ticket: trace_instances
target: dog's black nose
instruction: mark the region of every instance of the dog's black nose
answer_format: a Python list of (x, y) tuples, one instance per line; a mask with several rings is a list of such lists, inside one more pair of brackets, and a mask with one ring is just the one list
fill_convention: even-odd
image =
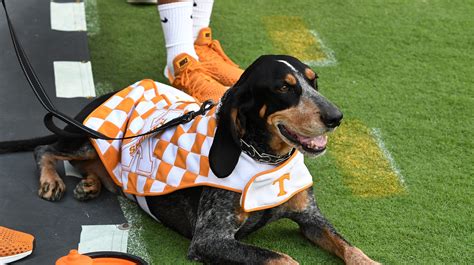
[(320, 116), (324, 124), (329, 128), (334, 128), (340, 125), (343, 116), (342, 112), (337, 109), (335, 109), (330, 112)]

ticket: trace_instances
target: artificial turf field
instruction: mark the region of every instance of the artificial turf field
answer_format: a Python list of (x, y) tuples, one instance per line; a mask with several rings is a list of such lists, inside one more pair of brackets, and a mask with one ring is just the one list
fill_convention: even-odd
[[(282, 1), (216, 0), (211, 23), (214, 37), (220, 40), (227, 54), (244, 68), (261, 54), (286, 53), (314, 57), (311, 63), (320, 76), (319, 82), (322, 93), (338, 105), (345, 114), (343, 125), (332, 137), (327, 154), (321, 158), (305, 160), (313, 175), (316, 197), (323, 212), (345, 238), (376, 260), (386, 264), (473, 264), (473, 183), (474, 79), (474, 1), (407, 1)], [(130, 6), (123, 0), (86, 0), (90, 50), (95, 81), (98, 93), (123, 88), (138, 80), (150, 78), (166, 83), (162, 73), (166, 57), (159, 17), (155, 6)], [(142, 214), (131, 204), (121, 201), (126, 215), (134, 224), (129, 245), (129, 251), (145, 256), (152, 264), (185, 264), (189, 241)], [(340, 264), (338, 259), (314, 246), (301, 236), (295, 224), (282, 220), (266, 227), (247, 238), (245, 242), (289, 254), (302, 264)], [(318, 38), (317, 42), (302, 44), (300, 36)], [(318, 49), (334, 60), (317, 62), (325, 55), (318, 55)]]

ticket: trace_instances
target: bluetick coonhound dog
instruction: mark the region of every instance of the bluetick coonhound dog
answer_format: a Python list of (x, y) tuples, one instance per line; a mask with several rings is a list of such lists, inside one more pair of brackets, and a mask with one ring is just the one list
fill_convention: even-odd
[[(210, 167), (217, 177), (226, 177), (232, 172), (242, 151), (250, 146), (258, 153), (280, 158), (295, 149), (309, 156), (322, 155), (326, 149), (324, 138), (340, 124), (343, 115), (340, 110), (319, 92), (317, 82), (318, 75), (305, 64), (293, 57), (280, 55), (266, 55), (259, 58), (249, 66), (240, 79), (223, 97), (217, 116), (217, 128), (209, 156)], [(232, 191), (211, 187), (200, 186), (179, 190), (165, 195), (145, 197), (149, 210), (161, 223), (191, 240), (187, 256), (191, 260), (211, 264), (299, 264), (296, 260), (285, 254), (243, 243), (238, 240), (267, 224), (282, 218), (289, 218), (298, 224), (301, 232), (308, 240), (340, 258), (347, 264), (378, 264), (342, 237), (323, 215), (318, 207), (311, 187), (298, 193), (281, 205), (260, 211), (244, 212), (239, 203), (241, 195)], [(33, 149), (40, 173), (39, 197), (52, 201), (59, 200), (65, 191), (65, 186), (55, 169), (57, 160), (68, 160), (85, 173), (85, 177), (76, 187), (74, 192), (76, 199), (85, 200), (98, 196), (102, 185), (112, 192), (117, 190), (88, 138), (69, 139), (53, 135), (31, 140), (0, 144), (0, 152), (24, 151)], [(91, 111), (111, 97), (112, 93), (98, 98), (82, 110), (75, 118), (82, 122)], [(65, 130), (76, 131), (67, 125)], [(243, 139), (247, 146), (241, 145)]]

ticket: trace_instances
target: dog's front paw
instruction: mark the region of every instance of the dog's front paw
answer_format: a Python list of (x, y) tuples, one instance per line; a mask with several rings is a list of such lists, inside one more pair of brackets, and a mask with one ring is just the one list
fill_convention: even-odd
[(265, 261), (265, 265), (298, 265), (299, 263), (289, 256), (285, 254), (281, 253), (277, 253), (281, 256), (280, 257), (271, 259), (266, 262)]
[(95, 198), (100, 194), (101, 186), (100, 180), (98, 178), (90, 176), (86, 178), (81, 180), (76, 186), (74, 190), (74, 196), (77, 200), (82, 201), (86, 201)]
[(351, 247), (344, 255), (344, 259), (346, 264), (351, 265), (379, 265), (382, 264), (372, 260), (359, 249), (355, 247)]
[(38, 191), (38, 195), (42, 198), (49, 201), (57, 201), (61, 199), (66, 189), (66, 187), (63, 181), (59, 178), (58, 179), (54, 178), (56, 179), (44, 179), (40, 180), (40, 186)]

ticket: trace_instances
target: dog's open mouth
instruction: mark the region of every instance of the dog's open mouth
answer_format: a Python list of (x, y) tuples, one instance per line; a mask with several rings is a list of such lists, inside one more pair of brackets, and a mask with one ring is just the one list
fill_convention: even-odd
[(305, 151), (312, 154), (319, 154), (325, 151), (327, 143), (327, 135), (321, 135), (313, 137), (309, 137), (303, 136), (289, 129), (285, 126), (281, 124), (278, 125), (280, 133), (290, 141), (295, 144), (299, 145)]

